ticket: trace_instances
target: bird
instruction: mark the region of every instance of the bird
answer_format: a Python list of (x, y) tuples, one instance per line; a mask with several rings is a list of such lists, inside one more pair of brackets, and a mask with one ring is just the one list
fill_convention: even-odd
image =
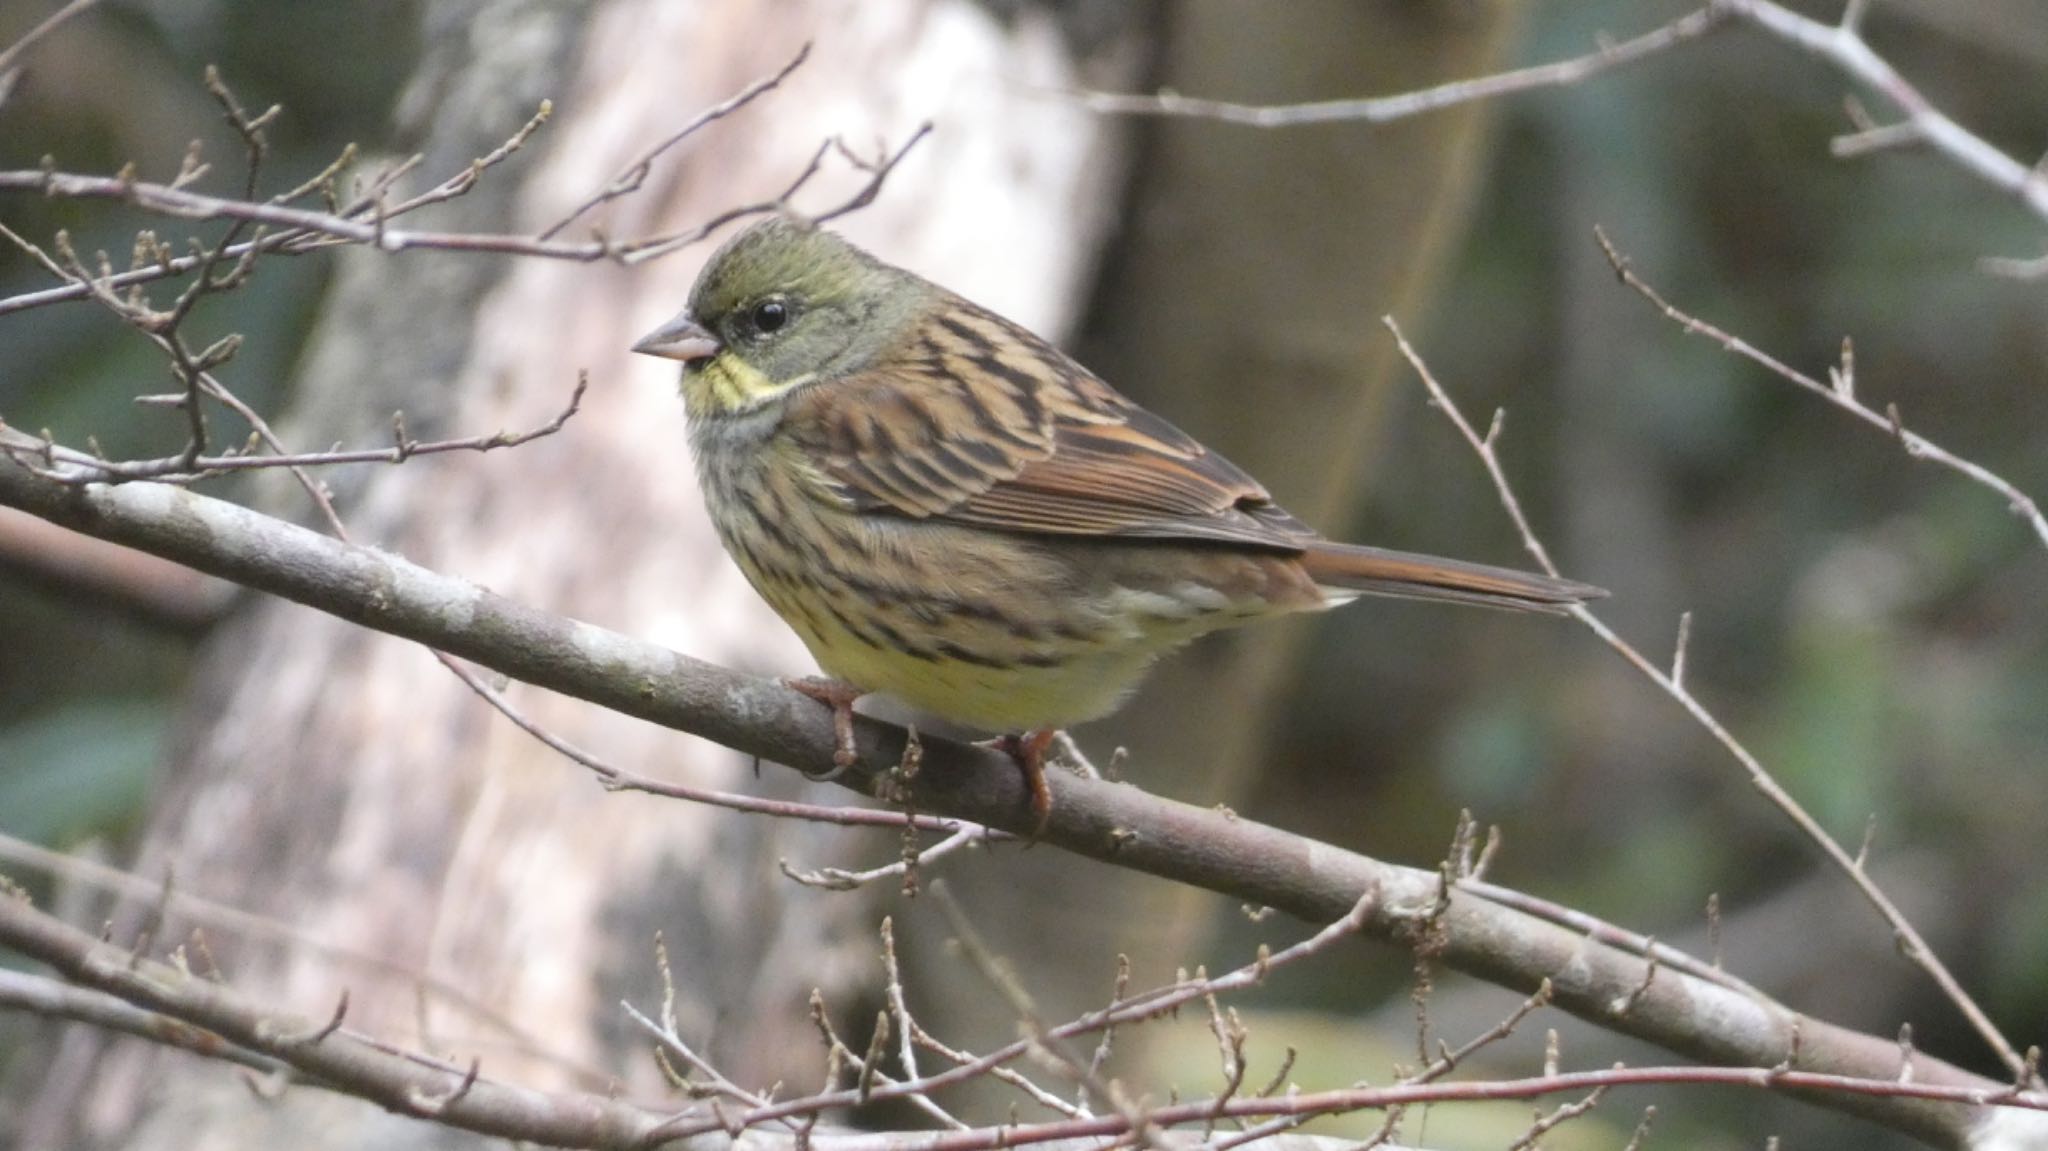
[(784, 681), (833, 710), (836, 771), (854, 764), (853, 703), (872, 692), (996, 737), (1022, 768), (1037, 837), (1053, 810), (1044, 761), (1059, 732), (1117, 710), (1158, 658), (1209, 632), (1379, 595), (1559, 614), (1605, 591), (1548, 575), (1330, 540), (1284, 510), (1257, 480), (1025, 328), (800, 217), (776, 213), (726, 240), (698, 274), (684, 310), (634, 344), (634, 352), (680, 361), (686, 433), (705, 504), (722, 544), (760, 596), (796, 631), (825, 675)]

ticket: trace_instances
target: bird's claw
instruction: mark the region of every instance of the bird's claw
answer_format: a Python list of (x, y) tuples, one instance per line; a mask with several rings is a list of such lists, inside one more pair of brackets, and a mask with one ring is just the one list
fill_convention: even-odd
[(853, 704), (866, 693), (851, 684), (827, 677), (796, 677), (782, 679), (785, 686), (832, 709), (835, 743), (832, 768), (821, 773), (802, 772), (809, 780), (821, 782), (835, 780), (858, 762), (858, 752), (854, 735)]
[(1053, 799), (1045, 770), (1046, 754), (1061, 734), (1058, 728), (1045, 728), (1018, 734), (1006, 734), (989, 741), (983, 745), (1010, 755), (1024, 776), (1034, 821), (1029, 840), (1036, 841), (1048, 826)]

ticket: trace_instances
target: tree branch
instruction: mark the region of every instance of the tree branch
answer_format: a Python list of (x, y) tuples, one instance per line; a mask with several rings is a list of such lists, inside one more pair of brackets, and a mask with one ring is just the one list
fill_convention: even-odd
[[(49, 965), (80, 987), (0, 973), (0, 1003), (103, 1026), (270, 1073), (272, 1084), (315, 1086), (369, 1100), (392, 1110), (465, 1130), (560, 1146), (769, 1151), (990, 1151), (1009, 1146), (1099, 1148), (1099, 1139), (1132, 1137), (1132, 1117), (1073, 1115), (1029, 1126), (963, 1127), (946, 1132), (825, 1132), (773, 1123), (778, 1116), (809, 1116), (853, 1102), (848, 1088), (727, 1113), (713, 1100), (671, 1112), (596, 1093), (551, 1094), (500, 1082), (481, 1074), (477, 1060), (462, 1065), (401, 1050), (344, 1028), (340, 1009), (325, 1021), (286, 1015), (221, 984), (81, 932), (15, 898), (0, 898), (0, 940)], [(1623, 1067), (1584, 1071), (1547, 1070), (1527, 1078), (1445, 1082), (1423, 1077), (1387, 1086), (1186, 1100), (1147, 1108), (1143, 1117), (1161, 1130), (1221, 1119), (1280, 1119), (1458, 1101), (1524, 1099), (1654, 1084), (1722, 1084), (1840, 1102), (1900, 1103), (1989, 1115), (1981, 1129), (2010, 1133), (2011, 1142), (1985, 1142), (1963, 1127), (1929, 1139), (1940, 1146), (2024, 1146), (2041, 1132), (2048, 1095), (1991, 1086), (1926, 1082), (1904, 1074), (1868, 1077), (1779, 1066), (1765, 1068)], [(1343, 1144), (1284, 1134), (1260, 1141), (1270, 1151), (1335, 1151)], [(978, 1071), (959, 1067), (919, 1082), (894, 1084), (892, 1094), (930, 1090), (925, 1084)], [(1576, 1103), (1552, 1113), (1567, 1119)]]
[(1151, 95), (1087, 91), (1074, 94), (1083, 107), (1098, 113), (1206, 119), (1264, 129), (1336, 122), (1385, 123), (1472, 102), (1542, 88), (1569, 86), (1614, 68), (1633, 63), (1705, 35), (1721, 23), (1726, 13), (1719, 4), (1712, 4), (1627, 41), (1603, 44), (1592, 53), (1562, 61), (1448, 83), (1422, 90), (1376, 97), (1341, 99), (1289, 105), (1252, 105), (1184, 96), (1170, 91)]
[[(1377, 894), (1363, 933), (1407, 946), (1426, 936), (1441, 963), (1526, 993), (1550, 979), (1558, 1006), (1590, 1021), (1707, 1062), (1752, 1068), (1781, 1066), (1874, 1079), (1896, 1077), (1901, 1055), (1893, 1042), (1800, 1016), (1780, 1004), (1665, 968), (1651, 974), (1642, 958), (1453, 888), (1435, 872), (1382, 863), (1222, 812), (1189, 806), (1116, 784), (1063, 776), (1043, 841), (1088, 857), (1276, 908), (1313, 924), (1336, 921), (1370, 892)], [(162, 484), (76, 485), (38, 476), (23, 466), (0, 464), (0, 502), (80, 531), (118, 542), (482, 664), (503, 674), (801, 769), (820, 771), (831, 765), (835, 739), (828, 710), (773, 681), (736, 673), (589, 624), (550, 615), (382, 552), (341, 542), (221, 500)], [(986, 749), (927, 737), (912, 792), (917, 809), (1029, 834), (1033, 822), (1026, 787), (1008, 757)], [(1953, 1104), (1828, 1093), (1813, 1098), (1942, 1145), (1959, 1146), (1982, 1110)], [(904, 753), (904, 730), (862, 716), (855, 727), (861, 762), (840, 780), (871, 795)], [(1996, 1092), (2003, 1087), (1916, 1052), (1910, 1056), (1913, 1083)], [(18, 438), (18, 450), (34, 456), (41, 444)]]
[[(1602, 44), (1596, 52), (1557, 62), (1455, 82), (1414, 92), (1283, 105), (1242, 104), (1162, 92), (1153, 95), (1086, 91), (1072, 95), (1085, 108), (1106, 114), (1184, 117), (1268, 129), (1337, 122), (1385, 123), (1466, 103), (1542, 88), (1566, 86), (1691, 42), (1736, 18), (1828, 64), (1883, 96), (1900, 118), (1886, 125), (1857, 116), (1856, 132), (1836, 138), (1831, 152), (1843, 159), (1908, 145), (1926, 145), (1968, 174), (2009, 195), (2036, 217), (2048, 220), (2048, 171), (2022, 163), (1942, 112), (1863, 39), (1862, 27), (1869, 0), (1848, 0), (1839, 21), (1831, 24), (1807, 17), (1773, 0), (1711, 0), (1703, 7), (1629, 40)], [(2048, 275), (2048, 256), (2032, 260), (1986, 259), (1981, 266), (1994, 273), (2029, 278)]]
[(35, 44), (54, 32), (65, 23), (96, 5), (99, 0), (73, 0), (44, 19), (20, 38), (0, 52), (0, 102), (4, 102), (4, 90), (7, 84), (6, 75)]

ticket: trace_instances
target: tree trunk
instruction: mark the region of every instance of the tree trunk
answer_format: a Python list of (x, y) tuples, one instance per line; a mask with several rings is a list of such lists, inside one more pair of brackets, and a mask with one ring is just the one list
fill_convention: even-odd
[[(676, 973), (681, 1031), (740, 1082), (814, 1081), (823, 1063), (804, 1006), (814, 985), (836, 1004), (876, 975), (870, 903), (791, 884), (775, 866), (886, 862), (897, 849), (893, 835), (839, 833), (636, 795), (613, 795), (491, 711), (420, 649), (285, 604), (252, 601), (210, 639), (169, 783), (152, 814), (140, 871), (287, 924), (298, 941), (283, 946), (208, 928), (192, 965), (318, 1017), (348, 992), (348, 1025), (524, 1083), (661, 1095), (664, 1087), (617, 1003), (659, 1004), (655, 933), (663, 934)], [(709, 129), (657, 166), (647, 188), (586, 220), (619, 237), (689, 225), (781, 190), (829, 135), (864, 154), (934, 118), (937, 129), (845, 232), (1055, 335), (1073, 317), (1119, 182), (1113, 128), (1031, 90), (1122, 81), (1116, 62), (1134, 59), (1122, 24), (1063, 25), (1036, 5), (988, 7), (960, 0), (867, 4), (613, 0), (599, 4), (441, 0), (426, 7), (428, 52), (406, 100), (433, 180), (490, 151), (547, 96), (557, 113), (538, 141), (434, 219), (439, 229), (532, 230), (558, 217), (696, 112), (784, 64), (812, 37), (811, 61), (782, 89)], [(418, 437), (534, 426), (560, 408), (580, 368), (592, 378), (585, 409), (561, 434), (503, 453), (422, 459), (335, 479), (352, 535), (526, 601), (740, 668), (799, 675), (812, 665), (790, 634), (747, 589), (710, 532), (691, 474), (671, 371), (624, 349), (681, 304), (705, 247), (637, 269), (423, 253), (345, 255), (301, 377), (292, 434), (299, 447), (377, 436), (398, 407)], [(31, 1147), (470, 1145), (473, 1141), (301, 1087), (266, 1102), (223, 1069), (72, 1028), (44, 1076), (21, 1093)], [(793, 795), (806, 785), (719, 748), (514, 684), (515, 705), (574, 744), (639, 771), (708, 786)], [(828, 207), (866, 177), (828, 159), (830, 173), (797, 202)], [(194, 925), (175, 916), (155, 936), (160, 950), (188, 942)], [(1110, 60), (1110, 72), (1080, 76), (1082, 57)]]

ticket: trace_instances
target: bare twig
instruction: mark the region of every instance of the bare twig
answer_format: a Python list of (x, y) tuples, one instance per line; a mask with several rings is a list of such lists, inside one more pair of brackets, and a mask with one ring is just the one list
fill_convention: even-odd
[[(905, 1078), (914, 1081), (921, 1077), (916, 1053), (917, 1045), (916, 1038), (922, 1031), (909, 1010), (896, 950), (892, 920), (884, 917), (881, 928), (885, 977), (885, 991), (890, 1013), (896, 1020), (899, 1039), (898, 1054)], [(967, 1129), (968, 1125), (949, 1113), (936, 1108), (934, 1103), (933, 1111), (943, 1124), (956, 1129)]]
[(1509, 1146), (1508, 1151), (1527, 1151), (1536, 1146), (1544, 1135), (1564, 1123), (1582, 1116), (1594, 1108), (1605, 1095), (1607, 1087), (1594, 1087), (1584, 1098), (1558, 1106), (1548, 1114), (1538, 1118), (1522, 1136)]
[[(1570, 613), (1692, 716), (1739, 764), (1752, 785), (1792, 821), (1799, 831), (1836, 865), (1893, 930), (1906, 957), (1928, 975), (2013, 1074), (2022, 1073), (2026, 1062), (1951, 974), (1908, 919), (1838, 842), (1778, 783), (1765, 767), (1685, 686), (1647, 659), (1583, 605), (1575, 605)], [(1478, 457), (1531, 557), (1549, 574), (1558, 575), (1558, 569), (1528, 521), (1498, 459), (1495, 442), (1479, 435), (1405, 338), (1390, 316), (1383, 321), (1393, 334), (1401, 354), (1417, 372), (1434, 402)]]
[[(1116, 1028), (1113, 1022), (1103, 1028), (1095, 1050), (1090, 1060), (1089, 1069), (1091, 1077), (1099, 1076), (1113, 1053)], [(1123, 1001), (1128, 991), (1131, 975), (1131, 964), (1127, 955), (1119, 954), (1117, 958), (1116, 970), (1109, 1006), (1112, 1010)], [(1085, 1086), (1079, 1089), (1076, 1102), (1085, 1105)]]
[[(657, 1146), (662, 1140), (701, 1135), (747, 1139), (746, 1151), (985, 1151), (1075, 1139), (1129, 1139), (1135, 1134), (1124, 1115), (1062, 1118), (1026, 1127), (1011, 1125), (915, 1133), (830, 1133), (812, 1129), (811, 1119), (853, 1101), (854, 1091), (843, 1088), (731, 1111), (714, 1101), (669, 1116), (599, 1093), (551, 1096), (481, 1076), (477, 1062), (455, 1064), (389, 1048), (339, 1029), (315, 1043), (273, 1044), (264, 1034), (298, 1034), (316, 1025), (307, 1020), (284, 1025), (265, 1006), (235, 992), (150, 960), (131, 967), (123, 953), (59, 923), (16, 898), (0, 898), (0, 940), (60, 969), (66, 977), (267, 1056), (299, 1079), (468, 1130), (563, 1146)], [(1150, 1108), (1147, 1115), (1162, 1130), (1209, 1120), (1264, 1121), (1456, 1101), (1522, 1099), (1658, 1084), (1720, 1084), (1764, 1091), (1943, 1102), (1977, 1108), (1995, 1106), (2038, 1131), (2048, 1094), (1817, 1073), (1790, 1068), (1617, 1067), (1599, 1071), (1557, 1072), (1519, 1079), (1399, 1084), (1315, 1092), (1182, 1100)], [(930, 1092), (951, 1072), (914, 1082), (875, 1085), (875, 1098)], [(760, 1098), (735, 1086), (728, 1099)]]
[(812, 46), (806, 42), (792, 59), (773, 74), (754, 81), (730, 98), (704, 110), (670, 135), (645, 150), (594, 194), (536, 235), (539, 240), (549, 240), (584, 214), (607, 202), (630, 194), (640, 189), (651, 172), (653, 163), (664, 154), (706, 126), (729, 115), (780, 85), (806, 61)]
[[(1102, 1079), (1092, 1071), (1092, 1065), (1071, 1048), (1068, 1034), (1047, 1025), (1011, 964), (987, 945), (943, 882), (934, 882), (931, 890), (952, 931), (962, 954), (1009, 1005), (1026, 1037), (1026, 1050), (1038, 1055), (1104, 1106), (1114, 1109), (1128, 1126), (1130, 1138), (1161, 1151), (1177, 1151), (1142, 1102), (1130, 1099), (1116, 1083)], [(1213, 997), (1213, 992), (1203, 991), (1201, 997)]]
[(1419, 1071), (1403, 1080), (1405, 1084), (1431, 1083), (1445, 1076), (1483, 1049), (1507, 1038), (1532, 1014), (1550, 1005), (1554, 997), (1554, 987), (1546, 980), (1509, 1014), (1491, 1027), (1455, 1049), (1444, 1047), (1439, 1054)]
[(450, 655), (429, 649), (459, 680), (520, 730), (565, 758), (592, 772), (607, 791), (642, 793), (729, 809), (737, 812), (844, 826), (911, 827), (950, 832), (953, 836), (970, 835), (981, 828), (931, 816), (914, 816), (892, 811), (804, 803), (729, 792), (660, 780), (623, 769), (579, 748), (526, 716), (504, 693)]
[(511, 158), (552, 118), (553, 102), (543, 99), (527, 121), (485, 155), (474, 159), (461, 171), (423, 192), (395, 203), (386, 203), (387, 190), (423, 158), (415, 154), (373, 180), (371, 187), (340, 212), (344, 216), (358, 217), (373, 213), (382, 220), (409, 214), (421, 208), (458, 198), (474, 188), (484, 174)]
[[(933, 131), (933, 122), (926, 121), (894, 152), (883, 151), (875, 160), (867, 161), (848, 151), (835, 139), (834, 144), (855, 165), (869, 173), (869, 180), (850, 197), (838, 205), (813, 217), (816, 223), (825, 223), (869, 206), (879, 194), (885, 181), (919, 143)], [(786, 201), (795, 193), (792, 187), (782, 198)]]
[(64, 6), (44, 19), (13, 43), (0, 52), (0, 77), (4, 77), (34, 45), (54, 32), (65, 23), (95, 6), (99, 0), (72, 0)]
[[(1939, 110), (1861, 37), (1869, 0), (1848, 0), (1840, 19), (1832, 24), (1807, 17), (1774, 0), (1711, 0), (1703, 7), (1644, 34), (1569, 60), (1377, 98), (1343, 99), (1288, 105), (1253, 105), (1183, 96), (1172, 91), (1149, 95), (1090, 92), (1072, 94), (1084, 108), (1108, 114), (1190, 117), (1261, 128), (1279, 128), (1334, 122), (1384, 123), (1460, 104), (1540, 88), (1569, 85), (1700, 38), (1733, 17), (1826, 62), (1881, 95), (1900, 119), (1881, 125), (1857, 107), (1851, 114), (1856, 131), (1833, 140), (1830, 151), (1840, 159), (1911, 145), (1926, 145), (1968, 174), (2017, 199), (2031, 214), (2048, 221), (2048, 177), (2004, 152)], [(2028, 260), (1986, 259), (1980, 266), (1997, 274), (2024, 277), (2048, 276), (2048, 256)]]
[(629, 1002), (622, 1001), (619, 1006), (633, 1023), (657, 1042), (663, 1051), (675, 1057), (703, 1077), (703, 1083), (708, 1093), (729, 1098), (745, 1106), (757, 1109), (768, 1105), (767, 1098), (738, 1086), (680, 1037), (667, 1022), (655, 1022)]
[(182, 455), (138, 460), (112, 461), (60, 446), (52, 446), (46, 456), (53, 461), (74, 466), (61, 481), (69, 483), (115, 483), (149, 480), (171, 483), (186, 483), (230, 472), (279, 468), (292, 469), (362, 463), (401, 464), (414, 457), (465, 451), (482, 453), (521, 445), (558, 433), (579, 411), (589, 382), (581, 373), (564, 408), (546, 422), (518, 432), (505, 431), (429, 442), (410, 438), (401, 412), (394, 417), (393, 445), (386, 448), (267, 454), (233, 453), (187, 457)]
[[(1034, 1102), (1057, 1113), (1071, 1117), (1087, 1117), (1092, 1114), (1084, 1104), (1068, 1103), (1010, 1067), (995, 1064), (986, 1068), (991, 1077), (1016, 1089)], [(971, 1052), (943, 1042), (920, 1026), (915, 1026), (913, 1037), (918, 1046), (938, 1054), (959, 1066), (981, 1063), (981, 1058)], [(1080, 1089), (1085, 1097), (1086, 1086)]]
[(1287, 105), (1251, 105), (1188, 97), (1169, 92), (1143, 95), (1088, 91), (1072, 94), (1085, 109), (1108, 114), (1201, 118), (1259, 128), (1278, 128), (1333, 122), (1384, 123), (1462, 104), (1535, 89), (1571, 85), (1614, 68), (1633, 63), (1702, 36), (1720, 24), (1725, 14), (1719, 4), (1710, 4), (1647, 33), (1624, 41), (1603, 45), (1594, 52), (1568, 60), (1388, 96)]
[(1911, 126), (1915, 137), (1976, 178), (2016, 197), (2032, 214), (2048, 220), (2048, 183), (2037, 177), (2027, 165), (2005, 154), (1940, 111), (1864, 40), (1859, 32), (1864, 3), (1852, 0), (1839, 23), (1831, 24), (1809, 18), (1771, 0), (1715, 0), (1716, 7), (1757, 27), (1779, 39), (1828, 62), (1883, 96)]
[(2032, 497), (1989, 469), (1958, 456), (1903, 426), (1894, 407), (1880, 413), (1856, 398), (1852, 369), (1854, 359), (1845, 359), (1845, 366), (1834, 371), (1832, 382), (1825, 383), (1796, 369), (1722, 329), (1677, 308), (1635, 273), (1627, 257), (1616, 247), (1601, 228), (1595, 228), (1595, 236), (1619, 278), (1689, 334), (1701, 335), (1721, 346), (1726, 351), (1755, 363), (1773, 374), (1830, 403), (1883, 434), (1896, 439), (1909, 457), (1940, 465), (2000, 495), (2014, 514), (2025, 521), (2043, 545), (2048, 547), (2048, 520)]
[[(407, 230), (389, 227), (378, 221), (260, 201), (209, 195), (140, 180), (45, 171), (0, 171), (0, 191), (34, 191), (54, 198), (119, 200), (161, 215), (182, 219), (244, 221), (290, 230), (292, 235), (273, 237), (268, 245), (256, 241), (223, 249), (224, 255), (233, 256), (270, 247), (289, 252), (315, 235), (372, 247), (388, 252), (425, 249), (513, 254), (588, 261), (609, 258), (631, 247), (599, 243), (563, 243), (538, 240), (532, 236)], [(162, 270), (151, 267), (148, 279), (158, 278)], [(190, 270), (192, 264), (174, 270)]]
[[(900, 877), (984, 839), (1008, 839), (1007, 834), (971, 824), (961, 825), (956, 821), (941, 821), (934, 817), (924, 817), (933, 824), (955, 828), (946, 837), (904, 859), (871, 869), (853, 870), (832, 867), (801, 869), (794, 867), (785, 860), (779, 862), (779, 868), (786, 877), (805, 886), (838, 891), (854, 890), (880, 880)], [(894, 815), (899, 825), (918, 826), (910, 817), (900, 813), (885, 813)]]
[[(520, 234), (451, 232), (395, 228), (391, 221), (428, 204), (460, 194), (474, 184), (477, 174), (515, 148), (546, 115), (546, 108), (507, 143), (431, 191), (391, 206), (378, 199), (331, 213), (299, 208), (281, 202), (219, 197), (123, 176), (104, 177), (42, 170), (0, 171), (0, 190), (31, 191), (54, 197), (121, 200), (162, 215), (185, 219), (244, 221), (278, 229), (258, 238), (218, 246), (221, 259), (244, 259), (255, 253), (303, 254), (346, 242), (390, 252), (420, 250), (519, 255), (582, 262), (611, 261), (632, 266), (695, 244), (734, 220), (788, 210), (790, 200), (820, 170), (815, 164), (775, 198), (732, 207), (689, 229), (632, 240), (600, 239), (573, 243)], [(77, 276), (61, 269), (62, 286), (0, 299), (0, 315), (112, 291), (192, 271), (203, 264), (201, 257), (168, 257), (124, 271)], [(815, 217), (827, 221), (869, 205), (894, 169), (931, 128), (927, 123), (900, 148), (878, 161), (858, 161), (869, 177), (851, 195)]]
[(1760, 990), (1711, 963), (1573, 908), (1535, 896), (1475, 879), (1459, 880), (1460, 888), (1486, 899), (1577, 931), (1601, 942), (1653, 960), (1659, 964), (1720, 985), (1744, 995), (1761, 1000), (1764, 996)]

